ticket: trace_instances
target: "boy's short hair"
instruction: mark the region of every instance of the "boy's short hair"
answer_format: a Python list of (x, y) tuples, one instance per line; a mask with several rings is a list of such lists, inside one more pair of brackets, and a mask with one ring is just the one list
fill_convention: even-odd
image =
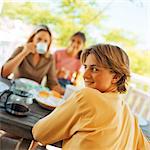
[(121, 93), (125, 92), (127, 90), (126, 87), (127, 82), (130, 76), (130, 73), (129, 60), (128, 56), (125, 51), (120, 48), (120, 47), (108, 44), (100, 44), (92, 46), (90, 48), (83, 50), (81, 57), (82, 64), (83, 63), (85, 62), (87, 57), (89, 54), (93, 54), (96, 58), (97, 60), (102, 66), (111, 70), (111, 72), (116, 73), (118, 76), (119, 74), (120, 80), (116, 83), (117, 87), (117, 91)]

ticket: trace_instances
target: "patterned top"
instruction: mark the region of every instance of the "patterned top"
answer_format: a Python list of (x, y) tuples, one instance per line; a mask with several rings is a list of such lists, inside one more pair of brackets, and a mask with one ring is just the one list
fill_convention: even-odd
[(66, 50), (62, 50), (56, 51), (54, 55), (56, 67), (57, 71), (58, 70), (64, 69), (69, 72), (68, 73), (67, 79), (71, 80), (72, 76), (72, 75), (74, 72), (78, 72), (81, 66), (80, 60), (75, 57), (72, 57), (67, 54), (67, 50), (65, 49)]

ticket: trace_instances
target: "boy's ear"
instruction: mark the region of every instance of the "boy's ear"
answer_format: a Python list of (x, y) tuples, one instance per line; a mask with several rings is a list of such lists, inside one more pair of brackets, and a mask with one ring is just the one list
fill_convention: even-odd
[(120, 80), (121, 76), (118, 74), (114, 74), (114, 76), (112, 80), (113, 85), (114, 84), (118, 82)]

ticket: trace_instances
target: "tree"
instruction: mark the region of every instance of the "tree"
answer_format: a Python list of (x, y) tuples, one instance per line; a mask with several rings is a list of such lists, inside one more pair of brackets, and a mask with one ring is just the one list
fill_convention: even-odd
[[(104, 35), (106, 41), (109, 42), (109, 41), (122, 44), (123, 46), (128, 48), (135, 47), (137, 43), (136, 39), (135, 41), (136, 37), (133, 33), (132, 33), (125, 31), (124, 31), (121, 29), (114, 29), (108, 32), (108, 33)], [(127, 34), (131, 36), (130, 37), (128, 36), (127, 35)]]
[(97, 15), (98, 11), (91, 6), (85, 1), (74, 1), (63, 0), (61, 1), (56, 1), (57, 5), (58, 3), (56, 10), (53, 12), (50, 8), (50, 4), (48, 3), (40, 3), (36, 2), (32, 3), (31, 2), (19, 3), (15, 2), (11, 3), (6, 1), (4, 1), (3, 11), (2, 9), (1, 17), (5, 16), (9, 16), (12, 19), (20, 19), (27, 22), (35, 25), (38, 24), (45, 24), (49, 25), (50, 24), (57, 34), (56, 33), (57, 43), (58, 45), (65, 46), (68, 41), (69, 37), (75, 32), (80, 30), (85, 32), (88, 28), (88, 24), (91, 24), (100, 27), (100, 22), (104, 17), (103, 13), (101, 16), (97, 16), (97, 19), (96, 19), (91, 22), (88, 22), (91, 20)]
[[(2, 9), (1, 17), (6, 16), (8, 16), (13, 19), (19, 19), (35, 25), (38, 24), (46, 24), (51, 26), (53, 32), (54, 30), (56, 34), (55, 36), (57, 40), (57, 45), (64, 46), (66, 46), (66, 44), (71, 35), (77, 31), (81, 31), (85, 32), (88, 40), (88, 45), (94, 44), (102, 41), (99, 41), (99, 37), (97, 37), (93, 39), (91, 35), (89, 33), (91, 26), (95, 26), (93, 27), (96, 28), (97, 32), (104, 30), (108, 31), (107, 34), (103, 35), (103, 37), (106, 41), (111, 42), (118, 42), (126, 46), (135, 46), (137, 42), (135, 36), (129, 37), (128, 35), (134, 35), (131, 33), (127, 34), (129, 33), (127, 31), (123, 31), (120, 29), (106, 29), (106, 27), (102, 26), (101, 20), (102, 21), (109, 18), (104, 14), (105, 10), (107, 10), (113, 1), (107, 4), (103, 9), (99, 7), (100, 1), (101, 0), (93, 0), (95, 1), (88, 0), (84, 1), (76, 0), (55, 0), (55, 2), (51, 3), (51, 1), (46, 3), (47, 2), (26, 2), (22, 3), (16, 2), (12, 2), (5, 0), (4, 0), (3, 11)], [(51, 7), (49, 7), (53, 5), (54, 6), (53, 10)], [(136, 0), (129, 0), (133, 2)]]
[(131, 70), (132, 72), (145, 76), (150, 77), (150, 68), (149, 70), (150, 66), (150, 60), (149, 62), (150, 55), (150, 51), (148, 50), (143, 51), (137, 50), (131, 50), (130, 48), (127, 52), (130, 58)]

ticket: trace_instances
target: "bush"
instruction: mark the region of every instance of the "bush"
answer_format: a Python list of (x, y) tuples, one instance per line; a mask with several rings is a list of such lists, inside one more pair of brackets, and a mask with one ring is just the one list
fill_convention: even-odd
[(150, 51), (148, 50), (142, 51), (144, 50), (138, 51), (140, 50), (131, 50), (127, 51), (128, 54), (130, 59), (130, 63), (131, 71), (137, 74), (139, 74), (145, 76), (150, 77)]

